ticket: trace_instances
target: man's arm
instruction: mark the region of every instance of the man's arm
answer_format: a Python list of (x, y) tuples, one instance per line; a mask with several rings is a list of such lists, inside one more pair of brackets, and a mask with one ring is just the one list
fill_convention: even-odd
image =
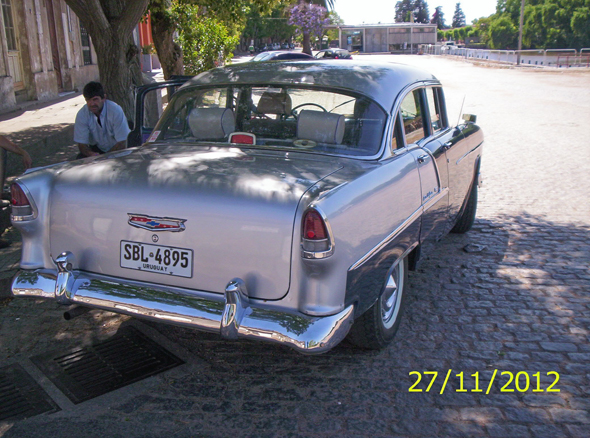
[(32, 160), (29, 154), (22, 148), (18, 146), (11, 141), (7, 138), (1, 135), (0, 136), (0, 146), (8, 151), (16, 154), (21, 155), (23, 163), (25, 169), (29, 169), (32, 164)]
[(127, 142), (128, 141), (124, 140), (116, 143), (109, 151), (109, 152), (121, 150), (126, 148), (126, 144)]
[(91, 150), (88, 144), (85, 144), (79, 143), (76, 145), (78, 145), (80, 153), (86, 157), (99, 155), (98, 153)]
[(130, 132), (129, 124), (121, 107), (112, 101), (113, 105), (114, 103), (111, 114), (113, 118), (113, 130), (114, 136), (117, 142), (109, 151), (113, 151), (125, 149), (127, 146), (127, 138)]

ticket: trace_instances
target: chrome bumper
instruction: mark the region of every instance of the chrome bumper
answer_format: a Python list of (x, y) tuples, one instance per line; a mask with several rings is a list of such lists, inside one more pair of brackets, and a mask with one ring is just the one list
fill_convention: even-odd
[(296, 312), (279, 311), (258, 306), (249, 299), (244, 282), (240, 279), (230, 280), (223, 297), (218, 298), (211, 293), (209, 297), (197, 296), (179, 288), (165, 288), (156, 285), (130, 281), (123, 283), (116, 279), (73, 270), (67, 255), (62, 255), (56, 261), (58, 272), (46, 270), (22, 271), (17, 274), (12, 285), (12, 294), (16, 297), (27, 296), (53, 299), (62, 304), (76, 304), (192, 328), (219, 333), (226, 339), (246, 338), (283, 344), (305, 354), (318, 354), (330, 350), (346, 336), (353, 322), (354, 306), (349, 306), (337, 314), (323, 317), (315, 317)]

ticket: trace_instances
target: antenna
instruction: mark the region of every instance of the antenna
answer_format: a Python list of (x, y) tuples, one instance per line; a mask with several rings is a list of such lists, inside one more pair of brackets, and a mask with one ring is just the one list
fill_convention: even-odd
[(461, 119), (462, 114), (465, 101), (466, 97), (466, 95), (465, 94), (463, 100), (459, 114), (459, 117), (456, 126), (458, 126)]

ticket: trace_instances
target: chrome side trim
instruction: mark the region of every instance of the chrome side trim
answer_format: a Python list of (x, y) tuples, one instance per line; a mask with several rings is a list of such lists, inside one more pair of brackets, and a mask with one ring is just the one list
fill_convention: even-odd
[(449, 187), (446, 187), (441, 189), (438, 193), (428, 200), (423, 206), (423, 212), (425, 212), (431, 208), (443, 198), (443, 197), (447, 195), (449, 191)]
[(456, 164), (458, 164), (465, 158), (482, 146), (483, 142), (482, 142), (471, 150), (466, 153), (461, 157), (457, 160)]
[(248, 299), (244, 282), (240, 278), (230, 281), (225, 292), (225, 298), (217, 294), (131, 281), (124, 281), (109, 277), (67, 269), (68, 255), (59, 258), (60, 271), (39, 270), (19, 272), (13, 281), (12, 292), (15, 297), (26, 296), (54, 299), (67, 304), (76, 304), (187, 327), (218, 333), (229, 339), (244, 338), (281, 344), (305, 354), (318, 354), (328, 351), (344, 339), (353, 323), (355, 305), (350, 305), (337, 314), (325, 316), (311, 316), (295, 311), (283, 309), (278, 310)]
[(402, 233), (411, 225), (422, 215), (424, 208), (423, 206), (420, 207), (396, 229), (355, 263), (349, 268), (349, 271), (352, 271), (362, 266), (363, 264), (391, 242), (400, 234)]

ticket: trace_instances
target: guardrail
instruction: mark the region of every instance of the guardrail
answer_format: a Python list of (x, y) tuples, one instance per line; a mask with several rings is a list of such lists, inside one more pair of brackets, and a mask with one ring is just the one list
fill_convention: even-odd
[(590, 68), (590, 48), (584, 48), (579, 51), (573, 49), (520, 50), (522, 51), (510, 50), (500, 50), (460, 48), (455, 46), (427, 45), (423, 45), (422, 48), (423, 53), (434, 55), (446, 55), (463, 57), (467, 59), (479, 60), (511, 65), (516, 65), (518, 61), (518, 56), (520, 53), (520, 64), (529, 66), (544, 67), (566, 68), (577, 67), (585, 67)]

